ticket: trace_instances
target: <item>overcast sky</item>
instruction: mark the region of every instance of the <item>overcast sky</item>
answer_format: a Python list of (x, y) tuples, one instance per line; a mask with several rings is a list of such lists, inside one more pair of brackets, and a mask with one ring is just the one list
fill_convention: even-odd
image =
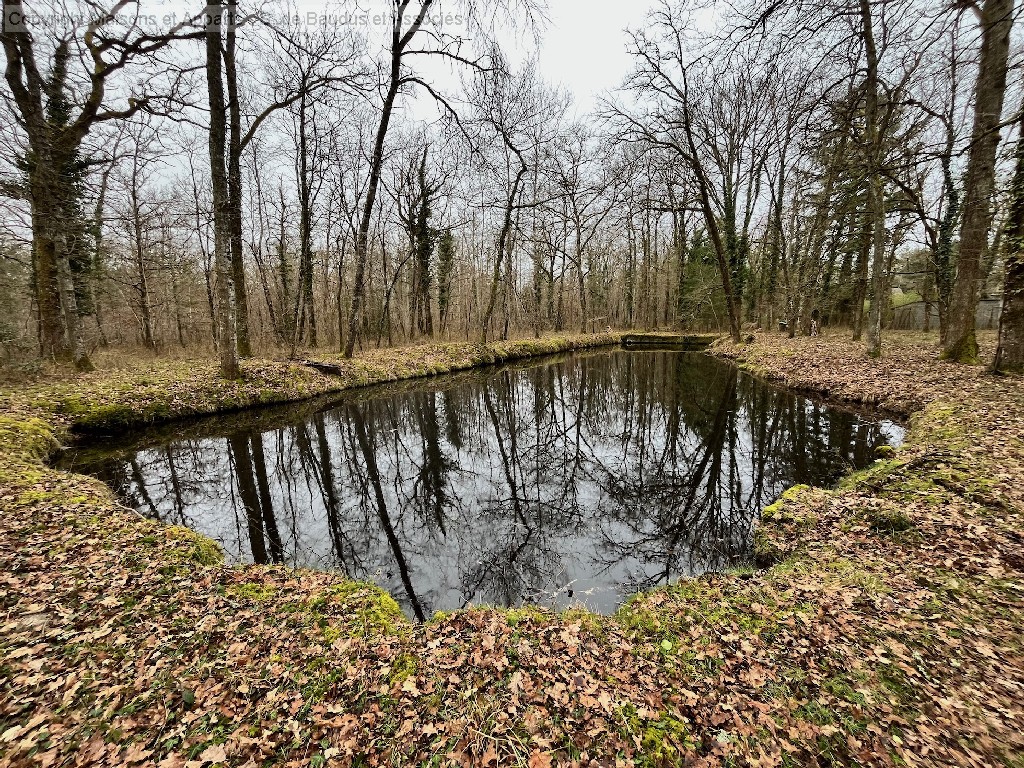
[(632, 69), (632, 58), (627, 54), (628, 37), (624, 29), (641, 27), (654, 0), (632, 0), (615, 2), (588, 0), (550, 0), (549, 7), (550, 22), (541, 42), (539, 67), (544, 79), (554, 84), (560, 83), (575, 94), (577, 110), (583, 113), (593, 108), (599, 95), (604, 91), (615, 88)]
[[(508, 25), (498, 31), (499, 42), (514, 66), (533, 53), (537, 53), (539, 70), (544, 80), (553, 85), (560, 85), (574, 94), (576, 110), (581, 114), (593, 109), (600, 95), (618, 86), (632, 68), (632, 60), (627, 52), (628, 38), (626, 27), (639, 28), (656, 0), (548, 0), (547, 16), (550, 22), (541, 30), (539, 46), (521, 24), (515, 27)], [(391, 0), (359, 0), (355, 3), (340, 3), (336, 0), (290, 0), (301, 14), (359, 9), (370, 14), (387, 14), (392, 7)], [(416, 63), (417, 68), (447, 80), (441, 71), (449, 68), (421, 58)], [(446, 14), (456, 7), (453, 3), (438, 2), (435, 7)], [(359, 28), (371, 34), (387, 29), (383, 24)], [(157, 3), (171, 0), (152, 0)]]
[[(519, 66), (527, 56), (537, 54), (540, 76), (551, 85), (560, 86), (572, 94), (576, 113), (583, 116), (595, 108), (601, 96), (619, 86), (634, 64), (627, 50), (630, 41), (626, 28), (642, 28), (650, 8), (659, 0), (547, 0), (547, 22), (539, 31), (539, 40), (529, 31), (521, 18), (511, 17), (497, 32), (498, 40), (513, 66)], [(241, 0), (242, 7), (261, 7), (270, 14), (295, 15), (305, 24), (323, 23), (319, 18), (348, 19), (343, 22), (369, 38), (369, 53), (383, 62), (386, 31), (394, 0)], [(458, 91), (460, 75), (466, 74), (463, 67), (450, 65), (435, 57), (418, 57), (409, 63), (448, 93)], [(166, 18), (178, 20), (195, 11), (194, 2), (182, 7), (180, 0), (141, 0), (139, 13), (154, 19), (152, 31), (143, 23), (147, 31), (158, 32), (167, 27)], [(414, 116), (430, 120), (439, 110), (428, 95), (417, 89), (409, 93), (400, 108), (408, 109)], [(435, 0), (432, 13), (453, 14), (461, 9), (461, 3)], [(44, 1), (36, 4), (36, 14), (55, 6)], [(369, 23), (353, 21), (354, 13), (377, 20)], [(450, 30), (455, 36), (465, 31), (456, 25)], [(201, 51), (194, 45), (187, 48), (190, 55)], [(414, 0), (409, 6), (414, 10), (419, 4)], [(479, 0), (485, 8), (489, 0)]]

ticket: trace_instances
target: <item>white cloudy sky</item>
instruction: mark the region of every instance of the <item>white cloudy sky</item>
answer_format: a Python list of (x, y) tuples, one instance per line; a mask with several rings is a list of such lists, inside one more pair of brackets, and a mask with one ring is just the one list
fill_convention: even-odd
[[(498, 31), (499, 41), (512, 62), (517, 63), (533, 53), (538, 53), (538, 64), (542, 77), (551, 84), (563, 86), (575, 95), (577, 111), (582, 113), (592, 109), (601, 93), (619, 85), (633, 65), (627, 52), (628, 38), (626, 27), (637, 28), (643, 24), (648, 11), (658, 0), (547, 0), (547, 23), (540, 31), (541, 39), (536, 43), (531, 34), (509, 25)], [(337, 0), (290, 0), (301, 14), (331, 12), (339, 8), (350, 10), (357, 6), (368, 13), (386, 13), (393, 7), (391, 0), (360, 0), (339, 4)], [(457, 9), (457, 4), (442, 1), (437, 3), (438, 10), (446, 13)], [(417, 66), (437, 75), (425, 61), (418, 61)]]
[(624, 30), (641, 26), (654, 0), (630, 0), (623, 2), (584, 0), (549, 0), (549, 23), (541, 42), (539, 66), (546, 80), (553, 83), (561, 83), (575, 94), (578, 108), (583, 112), (593, 107), (596, 97), (603, 91), (615, 88), (632, 68), (632, 61), (627, 52), (628, 37)]

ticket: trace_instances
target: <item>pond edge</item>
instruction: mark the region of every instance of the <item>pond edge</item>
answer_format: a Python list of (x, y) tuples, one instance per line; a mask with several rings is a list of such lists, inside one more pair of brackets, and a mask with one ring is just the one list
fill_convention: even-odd
[[(330, 374), (295, 361), (244, 360), (241, 381), (221, 380), (210, 363), (207, 369), (136, 374), (142, 382), (129, 379), (128, 386), (104, 388), (108, 370), (80, 378), (98, 386), (55, 385), (30, 388), (19, 398), (17, 387), (0, 395), (10, 414), (0, 417), (0, 491), (11, 478), (10, 471), (20, 468), (24, 478), (40, 484), (49, 472), (93, 488), (97, 496), (89, 495), (98, 506), (114, 505), (147, 529), (164, 528), (169, 560), (199, 568), (216, 566), (243, 570), (252, 566), (226, 566), (218, 543), (192, 529), (153, 522), (120, 504), (106, 485), (89, 476), (50, 467), (46, 462), (74, 435), (116, 434), (136, 428), (301, 401), (354, 389), (433, 376), (548, 355), (621, 345), (625, 333), (603, 333), (484, 343), (456, 342), (383, 349), (352, 360), (324, 354), (313, 359), (333, 368)], [(780, 543), (783, 523), (792, 523), (808, 497), (819, 499), (830, 490), (798, 486), (786, 490), (767, 510), (755, 528), (755, 565), (762, 570), (790, 561), (800, 547), (798, 539)], [(811, 383), (795, 382), (768, 368), (748, 363), (743, 357), (743, 348), (719, 337), (706, 353), (733, 362), (742, 370), (768, 382), (839, 405), (857, 406), (905, 421), (913, 415), (912, 409), (886, 406), (865, 398), (841, 397)], [(399, 623), (407, 620), (389, 595), (375, 585), (341, 578), (363, 591)], [(632, 612), (638, 599), (667, 588), (661, 586), (635, 595), (607, 618), (620, 619)], [(883, 457), (871, 465), (841, 478), (844, 486), (876, 471)], [(514, 617), (528, 608), (508, 609), (480, 604), (465, 610), (496, 610)], [(539, 613), (600, 616), (577, 606), (560, 612), (538, 608)], [(912, 446), (916, 418), (911, 420), (903, 449)], [(288, 566), (265, 566), (299, 574), (307, 570)], [(60, 502), (46, 494), (40, 494), (38, 501)], [(174, 384), (184, 384), (188, 397), (175, 390)], [(448, 614), (437, 613), (433, 620), (445, 618)], [(70, 500), (86, 501), (80, 493)]]

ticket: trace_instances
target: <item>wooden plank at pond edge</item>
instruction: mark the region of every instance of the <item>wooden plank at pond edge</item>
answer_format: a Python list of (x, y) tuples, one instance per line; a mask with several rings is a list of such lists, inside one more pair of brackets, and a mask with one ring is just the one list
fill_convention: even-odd
[(710, 347), (717, 337), (713, 335), (693, 335), (666, 333), (631, 333), (623, 335), (622, 344), (628, 348), (664, 348), (679, 349), (685, 351), (702, 351)]

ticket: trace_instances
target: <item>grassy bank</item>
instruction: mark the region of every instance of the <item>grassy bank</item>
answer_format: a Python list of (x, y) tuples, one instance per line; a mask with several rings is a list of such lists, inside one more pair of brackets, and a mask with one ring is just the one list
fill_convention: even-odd
[(881, 361), (867, 361), (860, 347), (832, 337), (791, 341), (769, 336), (742, 347), (722, 346), (715, 351), (760, 374), (795, 387), (912, 416), (907, 445), (832, 491), (796, 488), (771, 508), (758, 533), (759, 550), (772, 567), (687, 581), (637, 597), (611, 618), (573, 612), (468, 610), (411, 626), (387, 595), (335, 575), (273, 567), (225, 567), (207, 539), (154, 523), (118, 506), (101, 483), (45, 467), (44, 457), (70, 429), (95, 430), (295, 399), (351, 386), (569, 348), (581, 342), (567, 339), (496, 346), (445, 345), (375, 354), (330, 377), (303, 367), (251, 362), (241, 383), (220, 383), (212, 367), (172, 365), (153, 371), (102, 372), (66, 382), (32, 384), (0, 392), (0, 604), (4, 610), (0, 671), (0, 761), (15, 765), (265, 765), (546, 765), (1023, 764), (1024, 651), (1021, 647), (1024, 485), (1024, 394), (1020, 379), (1001, 379), (936, 362), (928, 339), (893, 335)]
[(605, 334), (553, 336), (482, 344), (451, 342), (369, 351), (353, 359), (318, 354), (313, 361), (328, 364), (335, 370), (328, 375), (300, 363), (257, 360), (243, 361), (243, 379), (234, 382), (220, 378), (215, 360), (154, 361), (150, 365), (98, 370), (94, 373), (0, 389), (0, 407), (11, 416), (23, 414), (42, 418), (59, 428), (82, 432), (111, 431), (188, 417), (239, 410), (261, 405), (289, 402), (356, 387), (465, 370), (479, 366), (619, 343), (621, 334)]

